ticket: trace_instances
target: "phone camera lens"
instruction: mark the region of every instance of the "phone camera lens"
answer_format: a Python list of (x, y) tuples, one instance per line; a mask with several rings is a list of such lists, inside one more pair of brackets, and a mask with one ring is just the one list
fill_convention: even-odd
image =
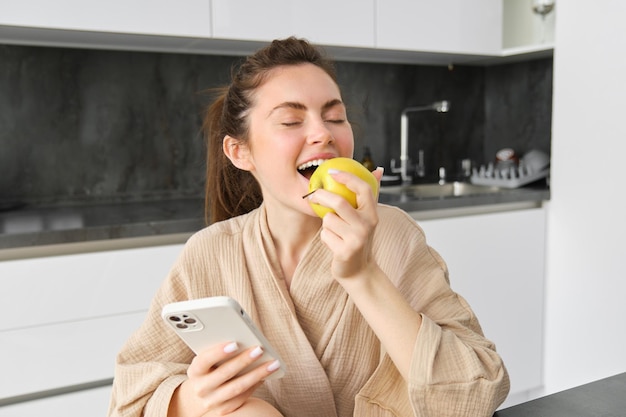
[(184, 323), (189, 324), (195, 324), (196, 322), (197, 321), (193, 318), (186, 318), (184, 321)]
[(175, 322), (179, 322), (182, 320), (177, 316), (171, 316), (170, 315), (169, 320)]
[(186, 324), (182, 323), (177, 323), (176, 326), (177, 328), (182, 329), (186, 329), (189, 327)]

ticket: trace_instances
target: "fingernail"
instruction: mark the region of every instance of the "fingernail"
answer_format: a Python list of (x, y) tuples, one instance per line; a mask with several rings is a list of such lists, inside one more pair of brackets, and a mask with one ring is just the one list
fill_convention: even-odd
[(238, 345), (236, 342), (232, 342), (225, 346), (223, 350), (226, 353), (230, 353), (234, 352), (238, 349)]
[(332, 169), (328, 169), (328, 174), (336, 174), (340, 172), (340, 170), (334, 169), (330, 168)]
[(252, 358), (256, 358), (262, 355), (263, 351), (261, 348), (262, 347), (257, 347), (250, 352), (250, 357)]
[(271, 372), (276, 370), (280, 368), (280, 362), (277, 360), (274, 361), (268, 365), (266, 369)]

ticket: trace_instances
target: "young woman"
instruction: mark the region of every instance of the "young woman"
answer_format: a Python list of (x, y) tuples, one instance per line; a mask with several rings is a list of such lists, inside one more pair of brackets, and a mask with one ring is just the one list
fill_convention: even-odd
[[(277, 40), (247, 59), (233, 76), (232, 83), (210, 107), (205, 124), (208, 132), (207, 213), (211, 225), (190, 238), (181, 255), (155, 297), (146, 320), (118, 354), (110, 411), (110, 416), (283, 416), (287, 417), (410, 416), (491, 416), (510, 389), (507, 372), (492, 343), (483, 336), (479, 323), (467, 303), (449, 287), (446, 264), (427, 244), (418, 224), (398, 208), (377, 204), (377, 197), (366, 183), (350, 173), (337, 171), (331, 175), (357, 194), (356, 210), (341, 197), (320, 189), (305, 200), (311, 170), (324, 159), (353, 156), (353, 133), (331, 63), (318, 50), (302, 39)], [(232, 296), (242, 305), (286, 362), (287, 373), (282, 379), (265, 379), (277, 370), (275, 362), (263, 363), (244, 375), (234, 376), (257, 358), (261, 351), (254, 346), (239, 354), (232, 353), (235, 345), (229, 342), (212, 347), (195, 356), (162, 321), (159, 313), (166, 303), (219, 295)], [(336, 210), (321, 219), (314, 214), (309, 203), (314, 202)], [(379, 181), (383, 171), (373, 172)]]

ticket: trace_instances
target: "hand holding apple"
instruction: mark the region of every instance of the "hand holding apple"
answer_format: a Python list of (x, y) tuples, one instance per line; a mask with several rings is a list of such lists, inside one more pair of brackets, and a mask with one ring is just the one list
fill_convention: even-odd
[[(324, 189), (334, 193), (343, 197), (355, 208), (357, 207), (356, 194), (349, 189), (344, 185), (334, 180), (328, 170), (337, 170), (347, 172), (355, 175), (367, 182), (373, 190), (375, 196), (377, 195), (379, 186), (378, 181), (372, 173), (360, 163), (354, 159), (343, 157), (337, 157), (326, 161), (319, 166), (312, 175), (309, 182), (309, 194), (319, 189)], [(310, 204), (315, 213), (322, 218), (329, 212), (334, 212), (334, 210), (316, 203), (310, 203)]]

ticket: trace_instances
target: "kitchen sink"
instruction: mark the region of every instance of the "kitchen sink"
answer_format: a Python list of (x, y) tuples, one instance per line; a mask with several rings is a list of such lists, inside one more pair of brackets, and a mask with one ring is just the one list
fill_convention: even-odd
[(409, 185), (388, 186), (380, 187), (380, 195), (395, 195), (408, 198), (423, 199), (430, 199), (459, 197), (475, 195), (496, 194), (502, 191), (501, 187), (493, 186), (489, 186), (477, 185), (465, 182), (461, 182), (456, 181), (442, 184), (436, 183), (415, 184)]

